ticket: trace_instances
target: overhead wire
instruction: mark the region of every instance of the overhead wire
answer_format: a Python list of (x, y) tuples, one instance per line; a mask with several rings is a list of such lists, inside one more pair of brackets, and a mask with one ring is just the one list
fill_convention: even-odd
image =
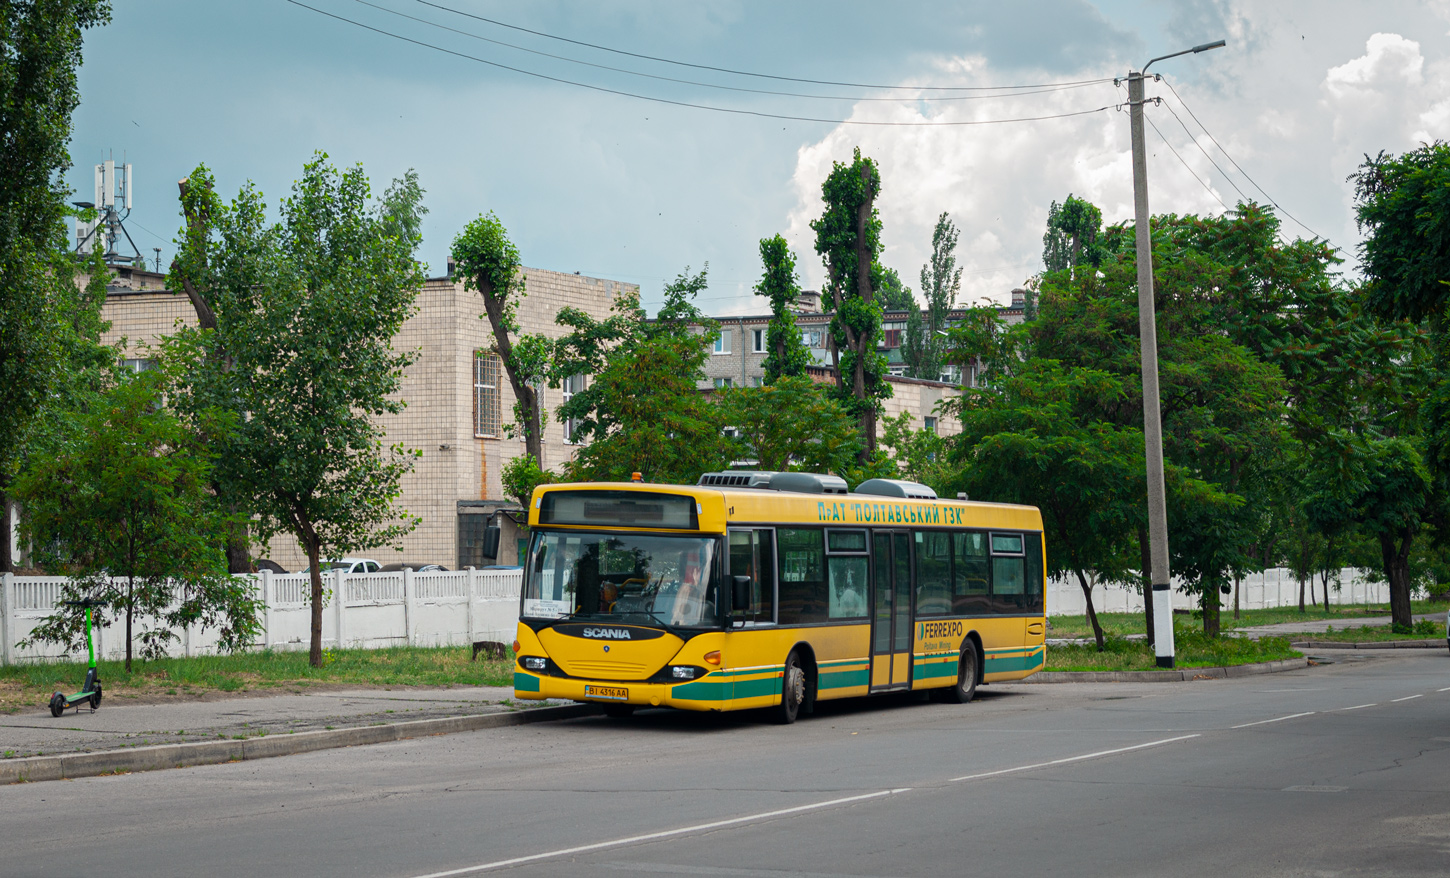
[[(492, 38), (413, 15), (366, 0), (352, 0), (358, 4), (437, 29), (495, 45), (534, 55), (592, 68), (659, 81), (734, 92), (817, 100), (868, 102), (901, 102), (905, 98), (856, 95), (825, 95), (743, 87), (666, 76), (586, 61), (559, 54), (547, 52)], [(990, 89), (997, 93), (942, 96), (917, 96), (910, 100), (928, 102), (973, 101), (1015, 96), (1042, 94), (1088, 87), (1101, 81), (1085, 81), (1060, 84), (1045, 84), (1028, 91), (1022, 91), (1013, 86)]]
[(662, 104), (730, 114), (789, 121), (852, 125), (874, 127), (959, 127), (1041, 121), (1089, 115), (1113, 109), (1113, 104), (1079, 111), (1002, 119), (905, 122), (895, 121), (875, 121), (802, 116), (738, 108), (722, 107), (640, 94), (553, 76), (493, 61), (383, 29), (294, 0), (286, 0), (291, 4), (380, 35), (493, 67), (552, 82)]
[(468, 12), (429, 0), (417, 0), (420, 4), (486, 23), (550, 39), (584, 47), (650, 61), (734, 75), (808, 84), (874, 89), (933, 90), (957, 91), (979, 90), (1033, 89), (1053, 85), (1088, 85), (1112, 81), (1112, 77), (1055, 83), (992, 87), (988, 86), (908, 86), (860, 83), (790, 77), (694, 63), (637, 53), (560, 36), (516, 25)]
[(1188, 164), (1158, 128), (1151, 118), (1146, 113), (1142, 116), (1150, 125), (1170, 151), (1200, 184), (1226, 211), (1230, 209), (1226, 203), (1213, 191), (1207, 182), (1200, 177)]
[[(1321, 235), (1291, 214), (1276, 201), (1246, 172), (1217, 140), (1186, 103), (1171, 82), (1164, 78), (1163, 82), (1168, 85), (1174, 96), (1218, 149), (1234, 167), (1241, 174), (1281, 213), (1290, 219), (1315, 237), (1328, 243), (1329, 239)], [(1169, 106), (1170, 111), (1177, 117), (1176, 112)], [(1179, 123), (1183, 124), (1180, 118)]]

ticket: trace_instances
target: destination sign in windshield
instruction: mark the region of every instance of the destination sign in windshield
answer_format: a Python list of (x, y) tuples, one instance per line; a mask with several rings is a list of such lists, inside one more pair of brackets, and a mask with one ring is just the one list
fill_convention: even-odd
[(539, 524), (639, 527), (690, 530), (698, 530), (698, 508), (694, 497), (660, 493), (623, 491), (549, 491), (542, 496), (539, 509)]

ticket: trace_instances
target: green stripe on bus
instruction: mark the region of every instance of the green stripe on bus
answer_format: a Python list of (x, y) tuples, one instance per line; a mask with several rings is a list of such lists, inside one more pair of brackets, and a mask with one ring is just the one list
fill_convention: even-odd
[(956, 678), (958, 670), (957, 663), (942, 662), (929, 664), (916, 664), (913, 669), (913, 678), (918, 679), (930, 679), (946, 677)]
[(994, 673), (1029, 670), (1039, 668), (1042, 664), (1042, 655), (1034, 653), (1029, 655), (1000, 657), (987, 656), (985, 669), (986, 673)]
[(869, 682), (869, 673), (867, 669), (862, 668), (856, 670), (846, 671), (824, 672), (819, 674), (817, 686), (820, 690), (828, 689), (866, 686)]
[(671, 694), (672, 698), (700, 701), (722, 701), (756, 697), (775, 694), (781, 692), (781, 684), (778, 678), (770, 677), (765, 679), (751, 680), (701, 680), (672, 687)]
[(519, 672), (515, 672), (514, 677), (514, 687), (516, 691), (527, 692), (536, 692), (540, 691), (540, 681), (537, 677)]

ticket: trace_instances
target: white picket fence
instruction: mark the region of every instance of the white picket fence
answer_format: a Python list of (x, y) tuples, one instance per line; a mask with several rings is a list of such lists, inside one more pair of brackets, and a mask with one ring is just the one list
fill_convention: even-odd
[[(325, 647), (374, 648), (398, 645), (436, 646), (465, 644), (483, 640), (511, 642), (516, 632), (522, 570), (478, 570), (470, 568), (460, 571), (351, 574), (331, 570), (324, 574), (324, 590), (329, 594), (323, 614), (323, 643)], [(86, 657), (84, 650), (69, 655), (57, 645), (44, 644), (22, 649), (17, 646), (54, 609), (62, 594), (63, 577), (20, 577), (4, 573), (0, 588), (0, 662), (6, 663)], [(308, 575), (264, 573), (246, 577), (260, 591), (262, 632), (253, 646), (259, 649), (308, 649), (310, 644), (310, 581)], [(216, 652), (216, 631), (194, 628), (179, 632), (181, 641), (172, 643), (172, 654), (189, 656)], [(110, 619), (109, 627), (99, 627), (94, 634), (100, 658), (124, 658), (124, 620)], [(153, 618), (134, 621), (133, 641), (138, 644), (140, 634), (157, 623)]]
[[(1299, 583), (1288, 568), (1272, 568), (1246, 576), (1240, 583), (1239, 606), (1243, 609), (1259, 609), (1299, 605)], [(1388, 583), (1368, 581), (1363, 571), (1353, 568), (1344, 568), (1330, 578), (1330, 603), (1345, 605), (1389, 602)], [(1075, 577), (1049, 581), (1046, 609), (1049, 615), (1085, 615), (1086, 603), (1082, 589)], [(1093, 604), (1096, 612), (1143, 612), (1143, 595), (1130, 587), (1098, 583), (1093, 586)], [(1172, 603), (1177, 609), (1197, 608), (1197, 598), (1175, 584)], [(1316, 576), (1311, 590), (1319, 605), (1323, 606), (1323, 588)], [(1221, 595), (1224, 608), (1233, 608), (1233, 594)], [(1306, 604), (1311, 592), (1306, 589)]]

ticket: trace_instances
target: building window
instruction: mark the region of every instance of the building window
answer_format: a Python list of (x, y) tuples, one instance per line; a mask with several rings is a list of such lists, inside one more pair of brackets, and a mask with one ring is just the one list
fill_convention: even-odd
[(501, 400), (500, 391), (501, 359), (496, 353), (475, 350), (474, 371), (474, 418), (475, 436), (482, 438), (499, 438), (501, 426)]
[(733, 382), (732, 378), (726, 377), (718, 377), (712, 380), (714, 387), (718, 389), (729, 388), (733, 386)]
[(731, 330), (721, 330), (716, 337), (714, 347), (714, 353), (719, 354), (727, 354), (731, 353)]
[(755, 353), (762, 353), (765, 351), (766, 331), (762, 329), (754, 329), (752, 332), (752, 351)]
[(822, 333), (818, 330), (802, 330), (802, 341), (805, 346), (809, 348), (818, 348), (822, 347)]
[(897, 348), (901, 346), (902, 329), (888, 329), (883, 331), (884, 339), (884, 347), (891, 348)]
[(138, 373), (155, 369), (157, 366), (157, 360), (149, 358), (128, 358), (121, 361), (122, 368), (127, 371)]
[[(575, 394), (584, 391), (586, 384), (586, 376), (581, 373), (567, 377), (562, 383), (562, 396), (563, 404), (567, 404)], [(575, 440), (574, 435), (581, 422), (576, 419), (570, 419), (564, 422), (565, 443), (570, 445), (583, 444)]]
[(759, 376), (754, 376), (750, 380), (751, 382), (751, 386), (759, 388), (763, 386), (763, 377)]
[(924, 429), (929, 432), (934, 434), (937, 433), (938, 418), (927, 415), (924, 419)]

